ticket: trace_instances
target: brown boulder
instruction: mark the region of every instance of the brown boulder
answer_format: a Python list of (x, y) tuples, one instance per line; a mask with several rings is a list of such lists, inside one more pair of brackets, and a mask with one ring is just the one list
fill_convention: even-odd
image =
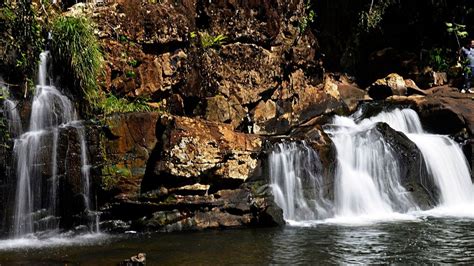
[(155, 149), (157, 156), (152, 163), (153, 167), (153, 173), (148, 173), (147, 179), (141, 184), (144, 191), (155, 189), (160, 186), (175, 187), (197, 183), (224, 186), (236, 187), (252, 175), (258, 166), (257, 156), (261, 148), (262, 142), (259, 136), (234, 132), (230, 125), (183, 117), (162, 115), (156, 128), (159, 134), (159, 142)]
[(159, 114), (157, 113), (129, 113), (127, 114), (117, 114), (105, 118), (106, 127), (101, 139), (102, 152), (104, 153), (104, 159), (102, 167), (102, 188), (106, 191), (112, 192), (117, 198), (126, 199), (132, 199), (137, 197), (140, 190), (140, 185), (145, 172), (148, 160), (157, 140), (155, 134), (155, 129)]
[(397, 74), (393, 73), (382, 79), (379, 79), (372, 84), (367, 90), (370, 97), (376, 100), (381, 100), (393, 95), (406, 95), (407, 91), (407, 87), (406, 86), (405, 81), (402, 76)]

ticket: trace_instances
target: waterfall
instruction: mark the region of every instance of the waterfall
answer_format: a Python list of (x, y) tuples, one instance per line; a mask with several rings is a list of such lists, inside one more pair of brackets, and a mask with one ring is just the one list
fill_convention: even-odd
[(317, 152), (316, 152), (304, 142), (300, 143), (294, 142), (289, 143), (282, 143), (276, 144), (269, 157), (271, 185), (276, 202), (283, 210), (285, 220), (289, 221), (308, 220), (315, 220), (330, 217), (331, 203), (323, 197), (323, 191), (324, 187), (322, 175), (322, 165)]
[[(68, 126), (76, 128), (81, 149), (81, 170), (85, 212), (90, 213), (90, 200), (89, 169), (87, 155), (84, 129), (78, 118), (71, 101), (56, 88), (51, 82), (48, 74), (49, 52), (43, 52), (40, 56), (40, 61), (38, 73), (38, 80), (32, 104), (29, 130), (14, 140), (14, 154), (17, 165), (17, 183), (14, 214), (13, 230), (14, 236), (18, 237), (41, 231), (58, 231), (60, 219), (57, 212), (58, 200), (58, 193), (57, 158), (58, 141), (60, 129)], [(44, 170), (52, 174), (45, 180)]]
[(2, 95), (7, 95), (6, 99), (4, 99), (3, 106), (3, 110), (5, 117), (8, 122), (8, 129), (11, 137), (15, 138), (21, 135), (22, 131), (23, 131), (21, 118), (18, 109), (18, 101), (13, 100), (9, 95), (10, 94), (9, 87), (0, 76), (0, 85), (2, 89)]
[[(442, 215), (453, 213), (445, 210), (459, 209), (464, 216), (474, 206), (474, 191), (468, 163), (459, 144), (444, 135), (430, 134), (424, 131), (417, 113), (410, 109), (395, 109), (389, 112), (383, 112), (373, 117), (361, 119), (361, 112), (349, 117), (336, 116), (330, 125), (325, 125), (325, 130), (333, 141), (337, 151), (337, 166), (334, 182), (334, 204), (322, 198), (321, 183), (321, 165), (318, 155), (304, 143), (281, 143), (276, 145), (269, 158), (271, 180), (275, 201), (284, 210), (284, 218), (288, 221), (299, 221), (323, 219), (332, 214), (332, 218), (326, 220), (342, 221), (346, 218), (374, 220), (389, 220), (399, 217), (403, 219), (408, 218), (405, 214), (428, 213), (430, 212), (419, 212), (419, 208), (409, 192), (401, 184), (403, 162), (399, 161), (397, 153), (375, 126), (382, 121), (395, 130), (403, 133), (418, 147), (425, 163), (419, 167), (426, 167), (425, 172), (439, 191), (439, 203), (434, 210), (439, 210)], [(312, 188), (308, 194), (308, 187)]]
[(442, 135), (429, 134), (423, 131), (419, 118), (415, 111), (408, 109), (396, 109), (391, 112), (383, 112), (373, 119), (376, 120), (385, 121), (393, 128), (406, 134), (409, 139), (415, 143), (422, 153), (428, 172), (433, 179), (440, 192), (440, 205), (446, 207), (454, 207), (474, 203), (474, 191), (468, 163), (463, 153), (460, 145), (453, 140), (446, 136)]
[(21, 118), (17, 108), (18, 104), (18, 102), (10, 99), (5, 99), (4, 102), (4, 110), (5, 116), (8, 122), (8, 128), (11, 135), (11, 137), (15, 138), (21, 135), (22, 131), (23, 131), (22, 126)]
[(400, 170), (401, 166), (397, 159), (395, 152), (374, 127), (378, 121), (374, 119), (366, 119), (357, 124), (353, 119), (345, 117), (336, 117), (328, 132), (336, 147), (338, 156), (338, 166), (335, 179), (335, 189), (336, 215), (344, 217), (361, 216), (376, 216), (380, 217), (387, 216), (394, 212), (404, 213), (418, 209), (412, 198), (400, 182), (401, 178)]

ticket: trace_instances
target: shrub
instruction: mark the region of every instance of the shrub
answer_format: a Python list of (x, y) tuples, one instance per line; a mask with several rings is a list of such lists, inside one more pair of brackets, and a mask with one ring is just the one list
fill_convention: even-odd
[(201, 47), (204, 48), (219, 47), (223, 45), (224, 44), (227, 37), (221, 34), (217, 35), (218, 36), (213, 36), (209, 34), (204, 32), (199, 34), (200, 38)]
[(73, 17), (71, 16), (60, 16), (53, 22), (51, 31), (52, 35), (52, 51), (53, 57), (58, 66), (64, 66), (64, 74), (70, 74), (74, 80), (74, 85), (80, 89), (85, 97), (90, 103), (95, 105), (97, 102), (97, 80), (100, 73), (103, 60), (103, 56), (97, 39), (94, 33), (94, 28), (91, 21), (84, 16)]
[(147, 112), (151, 111), (151, 107), (147, 104), (145, 99), (138, 98), (131, 102), (124, 98), (117, 98), (115, 95), (111, 94), (104, 98), (98, 103), (98, 107), (102, 110), (103, 114), (106, 115), (114, 113), (137, 112)]

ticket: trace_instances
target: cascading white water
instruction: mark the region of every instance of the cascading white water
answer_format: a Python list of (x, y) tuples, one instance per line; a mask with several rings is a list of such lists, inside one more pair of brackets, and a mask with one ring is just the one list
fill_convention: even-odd
[(294, 142), (289, 143), (282, 143), (276, 144), (269, 157), (270, 165), (270, 174), (272, 190), (275, 198), (275, 201), (283, 210), (285, 220), (289, 221), (308, 220), (315, 220), (329, 217), (331, 210), (331, 203), (323, 197), (323, 190), (324, 186), (322, 178), (322, 166), (318, 154), (304, 142), (300, 143)]
[[(42, 52), (40, 58), (40, 62), (38, 74), (38, 80), (32, 105), (29, 130), (16, 139), (14, 145), (14, 152), (17, 164), (17, 184), (14, 217), (14, 236), (19, 237), (38, 231), (49, 230), (57, 230), (59, 222), (56, 211), (58, 202), (57, 155), (59, 128), (67, 126), (74, 126), (77, 130), (78, 138), (81, 144), (82, 182), (86, 212), (90, 212), (89, 170), (84, 132), (81, 122), (77, 120), (77, 115), (70, 100), (51, 84), (48, 77), (48, 62), (50, 56), (48, 52)], [(44, 182), (42, 174), (44, 167), (51, 167), (52, 176), (46, 182), (48, 187), (45, 192), (43, 186)]]
[[(22, 131), (23, 131), (21, 118), (18, 109), (18, 102), (14, 100), (7, 96), (3, 103), (3, 109), (5, 117), (8, 122), (8, 127), (11, 137), (15, 138), (21, 135)], [(10, 94), (9, 90), (9, 86), (3, 81), (2, 77), (0, 77), (0, 87), (5, 91), (2, 91), (2, 95), (8, 95)]]
[(10, 99), (5, 99), (4, 102), (4, 113), (6, 114), (6, 118), (8, 122), (8, 128), (11, 135), (11, 137), (15, 138), (21, 135), (23, 130), (22, 127), (21, 117), (20, 117), (17, 106), (19, 104), (15, 101)]
[(440, 205), (447, 207), (452, 207), (469, 204), (474, 204), (474, 189), (471, 179), (470, 170), (466, 159), (459, 144), (453, 140), (446, 136), (442, 135), (429, 134), (423, 131), (419, 118), (415, 111), (408, 109), (396, 109), (391, 112), (383, 112), (372, 119), (374, 121), (384, 121), (393, 128), (406, 134), (409, 139), (414, 142), (421, 151), (429, 173), (440, 191)]
[[(401, 183), (401, 167), (403, 162), (399, 162), (395, 152), (375, 127), (380, 122), (385, 122), (392, 128), (403, 133), (416, 144), (423, 156), (427, 173), (439, 190), (440, 194), (438, 209), (445, 213), (447, 209), (463, 208), (461, 215), (465, 215), (466, 206), (474, 207), (474, 190), (468, 164), (459, 144), (446, 136), (425, 133), (417, 113), (410, 109), (396, 109), (389, 112), (382, 112), (376, 116), (360, 120), (356, 114), (352, 117), (335, 117), (332, 124), (326, 128), (337, 149), (338, 163), (335, 180), (335, 203), (333, 209), (323, 209), (325, 213), (333, 213), (336, 219), (328, 219), (335, 222), (356, 221), (352, 218), (374, 220), (399, 218), (403, 219), (410, 218), (400, 213), (418, 213), (419, 208)], [(278, 144), (270, 157), (270, 171), (276, 203), (284, 210), (285, 220), (314, 220), (320, 210), (308, 203), (319, 200), (317, 191), (313, 198), (304, 197), (305, 186), (301, 184), (301, 176), (309, 176), (316, 170), (308, 168), (315, 156), (303, 151), (307, 148), (292, 144)]]
[(394, 212), (403, 212), (413, 211), (418, 209), (416, 205), (400, 182), (400, 164), (397, 160), (395, 152), (384, 140), (380, 133), (374, 129), (376, 121), (364, 120), (360, 124), (355, 123), (353, 119), (345, 117), (336, 117), (333, 122), (333, 126), (328, 132), (336, 147), (338, 156), (338, 167), (336, 172), (335, 189), (336, 215), (344, 217), (363, 216), (370, 216), (381, 217), (388, 216)]

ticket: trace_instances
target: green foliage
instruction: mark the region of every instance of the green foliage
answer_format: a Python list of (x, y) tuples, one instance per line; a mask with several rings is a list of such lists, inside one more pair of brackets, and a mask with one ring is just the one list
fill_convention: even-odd
[(129, 70), (125, 72), (126, 76), (126, 77), (130, 78), (134, 78), (132, 79), (136, 78), (136, 74), (133, 70)]
[(369, 11), (361, 11), (359, 15), (359, 29), (362, 31), (367, 33), (377, 28), (380, 24), (386, 11), (386, 9), (397, 1), (391, 0), (381, 0), (376, 3), (372, 1), (368, 10)]
[[(207, 48), (218, 47), (222, 46), (225, 42), (227, 38), (227, 37), (221, 34), (217, 35), (218, 36), (213, 36), (205, 32), (203, 33), (200, 32), (199, 34), (200, 38), (200, 43), (202, 48)], [(192, 32), (191, 35), (192, 37)]]
[(429, 51), (428, 52), (428, 65), (432, 67), (434, 71), (447, 71), (449, 68), (453, 63), (451, 59), (449, 58), (452, 58), (450, 50), (443, 48), (434, 48)]
[(8, 88), (4, 87), (0, 82), (0, 101), (7, 99), (9, 96), (9, 92)]
[(116, 165), (107, 165), (102, 168), (102, 188), (107, 191), (109, 191), (116, 187), (121, 178), (127, 178), (132, 176), (131, 172), (128, 168), (122, 167), (120, 167)]
[(132, 59), (128, 61), (128, 64), (132, 67), (136, 67), (140, 64), (139, 63), (136, 59)]
[(138, 112), (147, 112), (151, 111), (151, 107), (146, 103), (146, 99), (142, 99), (138, 98), (131, 102), (124, 98), (117, 98), (115, 95), (111, 94), (107, 97), (104, 97), (98, 104), (98, 106), (102, 111), (104, 115), (115, 113)]
[(446, 22), (445, 24), (447, 28), (446, 29), (447, 32), (456, 36), (456, 38), (465, 38), (468, 36), (468, 32), (466, 30), (466, 25), (459, 24), (455, 23), (450, 23)]
[(307, 28), (309, 24), (313, 23), (315, 19), (316, 15), (315, 11), (312, 9), (311, 0), (308, 0), (305, 5), (305, 14), (302, 18), (299, 23), (299, 28), (300, 34), (303, 34)]
[(42, 37), (42, 28), (36, 12), (30, 1), (5, 1), (0, 8), (0, 62), (7, 68), (6, 71), (22, 75), (24, 79), (27, 76), (31, 76), (35, 73), (38, 61), (39, 55), (43, 48), (44, 44), (44, 40)]
[(103, 56), (97, 39), (94, 33), (94, 28), (92, 22), (87, 18), (83, 16), (76, 17), (68, 16), (60, 16), (53, 22), (51, 31), (53, 40), (52, 45), (52, 49), (53, 57), (58, 65), (65, 67), (65, 74), (71, 74), (76, 82), (75, 85), (80, 89), (87, 100), (93, 104), (97, 104), (97, 82), (101, 69), (103, 61)]

